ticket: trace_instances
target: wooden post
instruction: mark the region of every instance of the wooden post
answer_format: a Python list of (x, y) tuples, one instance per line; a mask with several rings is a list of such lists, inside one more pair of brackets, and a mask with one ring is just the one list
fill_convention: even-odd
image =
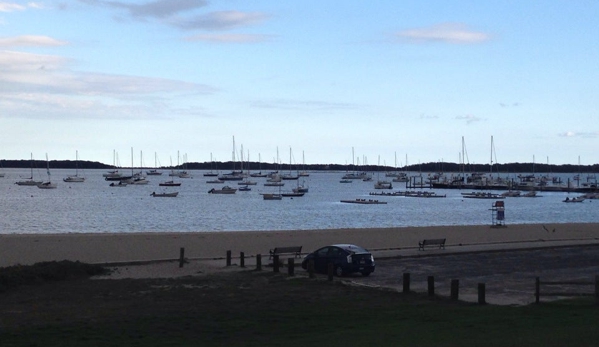
[(243, 268), (245, 267), (245, 259), (244, 252), (240, 252), (240, 267)]
[(328, 266), (327, 271), (328, 269), (328, 279), (329, 281), (333, 281), (334, 273), (334, 265), (333, 263), (329, 263)]
[(179, 264), (179, 268), (183, 268), (185, 261), (184, 253), (184, 249), (182, 246), (180, 249)]
[(290, 276), (294, 276), (294, 271), (295, 267), (294, 262), (294, 258), (288, 258), (288, 275)]
[(538, 276), (536, 279), (535, 277), (535, 304), (537, 304), (541, 302), (541, 280)]
[(482, 305), (486, 304), (486, 295), (485, 291), (486, 287), (485, 283), (478, 283), (478, 304)]
[(274, 255), (273, 258), (273, 272), (278, 273), (280, 272), (279, 267), (279, 255)]
[(410, 273), (404, 273), (403, 276), (403, 293), (406, 294), (410, 292)]
[(432, 297), (433, 296), (435, 295), (434, 277), (435, 276), (428, 276), (427, 280), (428, 284), (428, 296)]
[(459, 280), (457, 279), (452, 279), (451, 282), (450, 290), (450, 294), (451, 300), (457, 301), (459, 298)]
[(226, 255), (226, 266), (231, 266), (231, 250), (227, 250)]
[(599, 304), (599, 275), (596, 275), (595, 278), (595, 303), (598, 304)]
[(314, 260), (312, 259), (311, 258), (308, 262), (308, 268), (309, 278), (315, 278), (314, 264)]
[(261, 271), (262, 269), (262, 267), (261, 254), (257, 254), (256, 257), (256, 270)]

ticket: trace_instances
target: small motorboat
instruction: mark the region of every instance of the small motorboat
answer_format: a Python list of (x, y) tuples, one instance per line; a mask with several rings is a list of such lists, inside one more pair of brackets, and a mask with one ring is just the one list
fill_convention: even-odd
[(178, 196), (178, 192), (162, 193), (158, 193), (154, 192), (151, 194), (149, 194), (153, 197), (176, 197)]

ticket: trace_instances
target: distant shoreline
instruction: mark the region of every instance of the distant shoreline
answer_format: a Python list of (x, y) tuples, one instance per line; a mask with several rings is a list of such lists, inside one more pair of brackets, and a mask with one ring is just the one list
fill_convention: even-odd
[[(487, 164), (463, 164), (448, 162), (432, 162), (399, 167), (379, 165), (305, 164), (277, 164), (262, 162), (243, 162), (244, 170), (259, 171), (284, 171), (289, 170), (326, 172), (327, 171), (338, 172), (351, 171), (388, 172), (398, 171), (409, 172), (433, 172), (470, 173), (474, 172), (511, 174), (526, 173), (549, 174), (590, 174), (599, 172), (599, 164), (585, 165), (563, 164), (516, 163), (496, 164), (491, 165)], [(140, 167), (133, 167), (134, 170), (147, 170), (151, 169), (166, 170), (208, 170), (226, 172), (234, 170), (239, 170), (240, 162), (227, 161), (229, 162), (190, 162), (175, 166), (161, 166), (157, 168), (148, 166)], [(76, 160), (49, 160), (50, 168), (61, 169), (106, 169), (132, 169), (131, 166), (125, 167), (119, 167), (95, 161)], [(30, 169), (32, 165), (31, 159), (12, 160), (0, 159), (0, 169)], [(33, 167), (41, 169), (46, 167), (46, 160), (33, 160)]]

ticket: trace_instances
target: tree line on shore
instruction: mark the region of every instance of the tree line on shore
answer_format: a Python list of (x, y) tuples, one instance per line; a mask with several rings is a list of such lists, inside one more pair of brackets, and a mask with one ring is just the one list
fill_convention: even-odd
[[(243, 162), (243, 170), (258, 171), (356, 171), (379, 172), (404, 171), (417, 172), (462, 172), (469, 173), (473, 172), (490, 173), (532, 173), (536, 172), (549, 173), (595, 173), (599, 171), (599, 164), (585, 165), (577, 165), (567, 164), (559, 165), (532, 163), (517, 163), (495, 164), (491, 165), (487, 164), (466, 164), (446, 162), (434, 162), (411, 165), (397, 168), (389, 166), (367, 165), (317, 164), (284, 164), (252, 162)], [(229, 171), (242, 169), (239, 162), (227, 161), (229, 162), (191, 162), (175, 166), (163, 166), (156, 169), (162, 170), (196, 170)], [(81, 169), (115, 169), (115, 165), (109, 165), (95, 161), (53, 160), (48, 163), (50, 168), (63, 169), (73, 169), (77, 167)], [(47, 162), (39, 160), (0, 160), (0, 168), (30, 168), (33, 164), (33, 168), (46, 168)], [(126, 170), (131, 167), (121, 167)]]

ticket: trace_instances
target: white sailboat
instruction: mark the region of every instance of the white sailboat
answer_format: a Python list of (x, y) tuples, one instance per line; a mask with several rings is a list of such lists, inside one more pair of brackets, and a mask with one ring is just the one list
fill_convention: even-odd
[(42, 183), (42, 181), (35, 181), (33, 178), (33, 156), (31, 153), (31, 163), (30, 168), (31, 172), (30, 177), (20, 181), (14, 183), (20, 186), (36, 186)]
[(47, 171), (48, 180), (37, 185), (38, 188), (43, 189), (55, 189), (57, 188), (57, 184), (56, 183), (52, 183), (50, 179), (51, 176), (49, 168), (49, 162), (47, 154), (46, 153)]
[(85, 181), (85, 177), (81, 176), (78, 175), (78, 162), (79, 164), (78, 157), (78, 151), (76, 151), (76, 170), (75, 175), (69, 176), (63, 179), (64, 182), (71, 183), (80, 183)]
[(158, 171), (158, 160), (156, 152), (155, 154), (155, 162), (154, 169), (151, 169), (146, 171), (146, 175), (151, 176), (157, 176), (162, 175), (162, 171)]

